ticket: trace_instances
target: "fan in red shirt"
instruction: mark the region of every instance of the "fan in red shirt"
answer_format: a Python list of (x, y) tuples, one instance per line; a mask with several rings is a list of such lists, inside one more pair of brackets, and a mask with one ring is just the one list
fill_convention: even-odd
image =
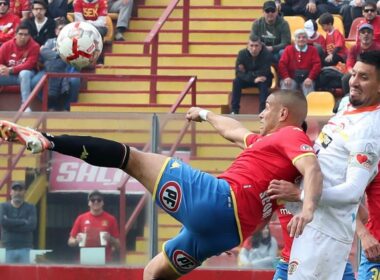
[(10, 0), (10, 11), (21, 19), (21, 20), (28, 19), (31, 11), (30, 6), (30, 1), (28, 0)]
[(319, 19), (319, 23), (321, 24), (322, 28), (326, 33), (326, 51), (327, 55), (324, 60), (323, 63), (324, 66), (334, 66), (340, 62), (344, 63), (345, 62), (347, 50), (345, 44), (345, 39), (338, 29), (335, 29), (333, 25), (334, 23), (334, 18), (331, 13), (326, 12), (321, 15)]
[(76, 246), (83, 247), (106, 247), (106, 261), (108, 262), (112, 261), (112, 250), (118, 249), (120, 244), (119, 239), (119, 233), (116, 218), (103, 210), (104, 201), (103, 200), (103, 195), (98, 191), (92, 191), (88, 197), (88, 204), (90, 209), (91, 210), (83, 214), (79, 215), (75, 221), (67, 244), (72, 247)]
[(279, 72), (281, 89), (292, 89), (292, 90), (300, 88), (305, 96), (315, 89), (315, 82), (321, 70), (321, 61), (317, 49), (313, 46), (307, 44), (308, 37), (306, 31), (303, 29), (297, 29), (294, 34), (294, 38), (295, 42), (294, 45), (287, 46), (279, 61), (278, 72)]
[(103, 38), (107, 33), (106, 21), (106, 17), (108, 12), (108, 7), (107, 0), (75, 0), (73, 5), (74, 11), (75, 21), (85, 21), (88, 23), (90, 23), (96, 27)]
[[(380, 44), (380, 17), (377, 13), (377, 1), (372, 0), (367, 0), (363, 6), (362, 7), (362, 13), (364, 18), (359, 22), (358, 27), (359, 28), (363, 23), (367, 23), (372, 25), (374, 29), (374, 41)], [(359, 41), (359, 32), (357, 32), (357, 39), (355, 40)]]
[(20, 24), (20, 18), (12, 13), (9, 9), (9, 0), (0, 0), (0, 45), (9, 40), (13, 38), (15, 34), (17, 26)]

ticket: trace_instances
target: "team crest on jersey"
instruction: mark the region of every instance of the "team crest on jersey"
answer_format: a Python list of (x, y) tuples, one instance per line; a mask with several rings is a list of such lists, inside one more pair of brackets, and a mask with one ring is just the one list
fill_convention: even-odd
[(310, 145), (304, 144), (303, 144), (300, 146), (300, 150), (303, 151), (313, 151), (313, 149)]
[(173, 181), (168, 181), (170, 182), (165, 183), (161, 189), (159, 195), (159, 199), (162, 206), (166, 211), (171, 212), (176, 212), (178, 209), (180, 205), (182, 196), (182, 191), (181, 187), (178, 183)]
[(288, 275), (293, 275), (293, 273), (295, 273), (298, 267), (299, 263), (298, 261), (293, 261), (289, 263), (288, 270)]
[(181, 272), (185, 273), (190, 271), (194, 269), (198, 266), (199, 266), (198, 262), (185, 252), (181, 250), (175, 250), (172, 258), (174, 266)]

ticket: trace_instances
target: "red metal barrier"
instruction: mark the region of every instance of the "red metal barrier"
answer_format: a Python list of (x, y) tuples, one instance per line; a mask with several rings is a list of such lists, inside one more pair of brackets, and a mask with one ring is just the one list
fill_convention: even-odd
[[(39, 265), (35, 266), (0, 266), (0, 279), (14, 280), (18, 279), (21, 280), (25, 279), (32, 280), (69, 280), (92, 280), (96, 279), (109, 280), (138, 280), (142, 279), (143, 273), (143, 268), (137, 268), (112, 267), (60, 266), (44, 266)], [(235, 270), (213, 270), (199, 269), (180, 279), (187, 280), (228, 280), (232, 279), (247, 280), (271, 280), (275, 272), (271, 271)]]

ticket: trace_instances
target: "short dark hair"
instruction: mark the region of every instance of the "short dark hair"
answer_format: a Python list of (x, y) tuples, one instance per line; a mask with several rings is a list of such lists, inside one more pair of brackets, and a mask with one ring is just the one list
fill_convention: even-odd
[(95, 190), (91, 192), (90, 192), (88, 196), (88, 200), (90, 200), (94, 197), (98, 197), (102, 199), (103, 199), (103, 195), (100, 191), (96, 190)]
[(260, 42), (261, 44), (261, 38), (255, 34), (250, 34), (249, 39), (250, 41), (255, 42)]
[(58, 18), (55, 20), (55, 28), (57, 28), (62, 25), (64, 25), (64, 26), (68, 24), (68, 20), (66, 18), (62, 17)]
[(19, 30), (28, 30), (28, 34), (31, 34), (31, 32), (29, 24), (24, 21), (22, 21), (18, 26), (16, 29), (16, 33), (18, 33)]
[(44, 7), (44, 9), (48, 10), (47, 9), (48, 7), (48, 3), (43, 0), (34, 0), (32, 3), (32, 9), (36, 3), (37, 4), (38, 4)]
[(334, 24), (334, 18), (332, 14), (328, 12), (326, 12), (322, 14), (319, 18), (319, 22), (321, 25), (324, 24)]
[(365, 9), (366, 6), (372, 6), (376, 11), (377, 7), (377, 1), (371, 0), (366, 0), (363, 5), (362, 8), (363, 9)]
[(360, 54), (359, 57), (358, 61), (360, 61), (360, 62), (374, 66), (375, 66), (378, 76), (379, 79), (380, 77), (380, 50), (374, 50), (372, 51), (367, 51)]

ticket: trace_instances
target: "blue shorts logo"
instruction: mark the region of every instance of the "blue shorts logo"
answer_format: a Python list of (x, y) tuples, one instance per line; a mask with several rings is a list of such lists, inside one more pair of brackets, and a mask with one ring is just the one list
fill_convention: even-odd
[(181, 272), (185, 273), (190, 271), (194, 269), (198, 266), (199, 266), (197, 261), (196, 261), (189, 255), (183, 251), (181, 250), (175, 250), (173, 254), (173, 263), (177, 269)]
[(172, 212), (176, 212), (178, 209), (181, 202), (182, 195), (182, 191), (180, 185), (176, 182), (172, 181), (168, 181), (170, 182), (165, 183), (161, 189), (159, 195), (160, 202), (165, 211)]

